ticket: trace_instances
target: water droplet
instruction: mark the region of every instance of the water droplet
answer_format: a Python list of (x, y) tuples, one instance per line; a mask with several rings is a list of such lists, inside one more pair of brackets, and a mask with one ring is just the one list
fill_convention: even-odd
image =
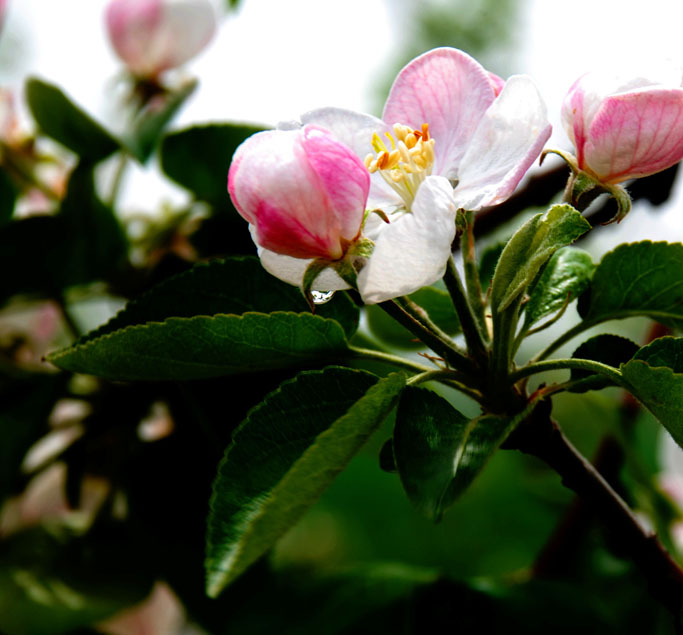
[(333, 297), (335, 292), (333, 291), (324, 292), (312, 290), (311, 293), (313, 299), (313, 303), (317, 305), (324, 304), (330, 301)]

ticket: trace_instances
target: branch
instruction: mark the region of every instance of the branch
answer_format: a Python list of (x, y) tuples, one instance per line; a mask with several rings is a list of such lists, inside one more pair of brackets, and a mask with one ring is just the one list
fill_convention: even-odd
[(543, 460), (561, 476), (563, 484), (581, 496), (593, 509), (598, 517), (609, 531), (616, 542), (638, 567), (647, 581), (651, 594), (679, 620), (683, 606), (683, 571), (661, 544), (654, 533), (644, 528), (630, 509), (596, 469), (583, 457), (563, 434), (558, 424), (550, 418), (548, 409), (540, 405), (524, 425), (520, 426), (509, 438), (506, 447), (514, 448)]

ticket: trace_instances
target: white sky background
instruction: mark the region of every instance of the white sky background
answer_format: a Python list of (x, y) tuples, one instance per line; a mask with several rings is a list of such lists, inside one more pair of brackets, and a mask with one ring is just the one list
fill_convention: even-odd
[[(405, 4), (388, 0), (244, 0), (240, 11), (224, 19), (216, 39), (186, 70), (200, 77), (200, 87), (172, 126), (176, 128), (207, 121), (249, 121), (270, 124), (293, 118), (312, 108), (331, 104), (363, 111), (372, 105), (373, 83), (379, 80), (405, 27), (405, 18), (390, 11)], [(569, 148), (567, 137), (560, 126), (559, 108), (566, 90), (580, 74), (597, 65), (622, 66), (632, 59), (669, 57), (683, 63), (683, 0), (575, 0), (571, 3), (546, 0), (528, 0), (522, 8), (521, 32), (514, 35), (522, 48), (515, 53), (518, 72), (534, 76), (546, 100), (555, 130), (549, 146)], [(8, 70), (0, 83), (18, 86), (25, 75), (36, 74), (61, 86), (75, 101), (106, 124), (114, 125), (111, 88), (121, 67), (111, 50), (104, 30), (103, 12), (108, 0), (9, 0), (8, 14), (0, 42), (0, 69)], [(683, 179), (678, 180), (676, 202), (669, 213), (642, 214), (639, 223), (635, 213), (619, 226), (600, 233), (601, 239), (611, 244), (643, 238), (683, 240)], [(182, 199), (182, 195), (162, 180), (153, 168), (130, 171), (121, 204), (132, 211), (155, 209), (160, 198)]]

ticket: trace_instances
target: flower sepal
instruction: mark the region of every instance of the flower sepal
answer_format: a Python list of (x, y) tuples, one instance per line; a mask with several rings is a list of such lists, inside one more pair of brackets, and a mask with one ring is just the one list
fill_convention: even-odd
[(320, 258), (312, 260), (304, 272), (302, 283), (302, 292), (313, 313), (316, 305), (312, 292), (316, 279), (325, 269), (332, 268), (353, 290), (358, 290), (357, 275), (365, 265), (374, 248), (374, 242), (367, 238), (361, 237), (349, 246), (344, 257), (338, 260), (331, 260)]
[(540, 160), (541, 165), (547, 155), (552, 153), (561, 157), (569, 166), (571, 173), (565, 192), (565, 200), (569, 202), (580, 211), (586, 209), (601, 193), (607, 193), (616, 201), (618, 209), (617, 214), (603, 225), (619, 222), (631, 211), (631, 197), (622, 185), (601, 182), (598, 178), (579, 168), (577, 160), (573, 154), (561, 150), (549, 149), (542, 152)]

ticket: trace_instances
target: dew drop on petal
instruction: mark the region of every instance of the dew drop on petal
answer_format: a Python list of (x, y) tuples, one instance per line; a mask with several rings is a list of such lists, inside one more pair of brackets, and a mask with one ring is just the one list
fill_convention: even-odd
[(330, 301), (333, 297), (335, 293), (334, 291), (330, 291), (326, 292), (312, 290), (311, 292), (313, 303), (317, 305), (324, 304)]

